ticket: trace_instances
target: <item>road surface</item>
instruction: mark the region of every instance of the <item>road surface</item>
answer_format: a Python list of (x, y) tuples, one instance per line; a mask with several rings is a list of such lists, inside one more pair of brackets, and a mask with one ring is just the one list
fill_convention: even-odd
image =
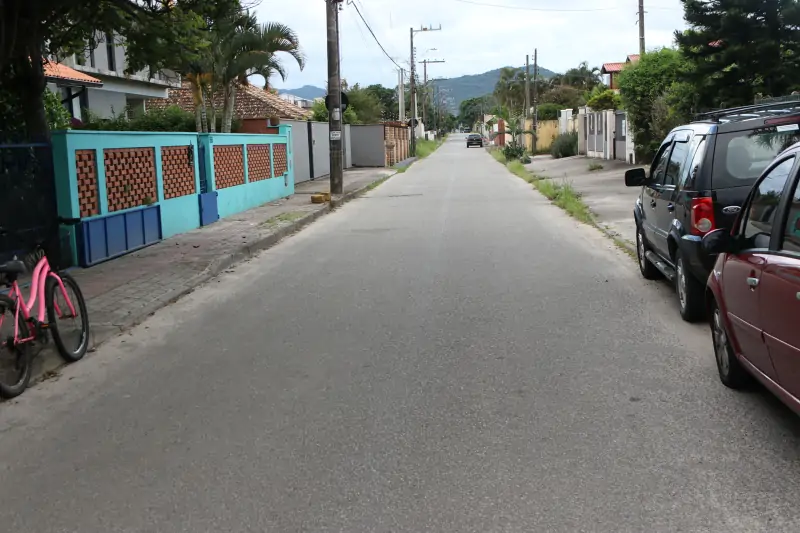
[(434, 155), (255, 259), (244, 263), (63, 372), (60, 378), (31, 389), (15, 403), (0, 405), (0, 527), (7, 532), (271, 532), (769, 532), (798, 531), (800, 472), (798, 419), (763, 391), (736, 394), (718, 384), (706, 326), (681, 323), (671, 291), (662, 283), (640, 280), (635, 264), (589, 227), (579, 225), (497, 164), (484, 150), (466, 149), (463, 136), (455, 136)]

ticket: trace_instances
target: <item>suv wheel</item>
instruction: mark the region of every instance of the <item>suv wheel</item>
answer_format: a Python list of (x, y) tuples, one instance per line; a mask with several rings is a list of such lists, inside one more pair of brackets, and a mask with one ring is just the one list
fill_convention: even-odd
[(660, 271), (646, 258), (646, 251), (649, 249), (646, 244), (640, 227), (637, 227), (636, 240), (637, 257), (640, 271), (643, 277), (648, 280), (653, 280), (658, 279), (661, 275)]
[(679, 301), (681, 317), (688, 322), (694, 322), (703, 318), (704, 312), (704, 287), (688, 270), (680, 251), (677, 251), (675, 260), (676, 270), (675, 282)]
[(734, 353), (722, 317), (722, 312), (714, 301), (711, 308), (711, 324), (712, 338), (716, 362), (720, 378), (723, 384), (732, 389), (739, 389), (748, 385), (751, 381), (751, 377), (745, 370)]

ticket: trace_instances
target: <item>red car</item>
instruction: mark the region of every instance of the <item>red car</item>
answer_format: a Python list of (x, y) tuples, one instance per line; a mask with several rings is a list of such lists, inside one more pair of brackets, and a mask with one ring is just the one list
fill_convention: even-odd
[(708, 252), (719, 254), (707, 283), (706, 300), (710, 318), (715, 355), (721, 381), (728, 387), (741, 388), (754, 376), (796, 412), (800, 413), (800, 184), (797, 179), (800, 168), (800, 142), (781, 153), (766, 169), (753, 187), (731, 231), (717, 230), (706, 235), (702, 242)]

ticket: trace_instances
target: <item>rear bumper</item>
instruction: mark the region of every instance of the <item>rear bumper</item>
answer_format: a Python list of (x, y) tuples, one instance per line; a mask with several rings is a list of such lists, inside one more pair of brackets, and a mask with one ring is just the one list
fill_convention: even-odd
[(684, 235), (679, 242), (679, 248), (691, 273), (699, 280), (704, 283), (708, 280), (709, 275), (713, 269), (717, 256), (708, 254), (703, 247), (701, 238), (693, 235)]
[(467, 143), (467, 147), (474, 146), (479, 146), (479, 147), (483, 146), (483, 143), (479, 141), (468, 141)]

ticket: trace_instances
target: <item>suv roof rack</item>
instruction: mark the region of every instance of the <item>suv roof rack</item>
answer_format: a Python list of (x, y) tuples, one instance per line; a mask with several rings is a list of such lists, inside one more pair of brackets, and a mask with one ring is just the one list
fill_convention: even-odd
[(725, 109), (721, 109), (704, 113), (700, 113), (695, 116), (695, 121), (731, 122), (742, 121), (757, 118), (763, 118), (771, 116), (800, 112), (800, 95), (790, 101), (775, 101), (767, 103), (762, 103)]

